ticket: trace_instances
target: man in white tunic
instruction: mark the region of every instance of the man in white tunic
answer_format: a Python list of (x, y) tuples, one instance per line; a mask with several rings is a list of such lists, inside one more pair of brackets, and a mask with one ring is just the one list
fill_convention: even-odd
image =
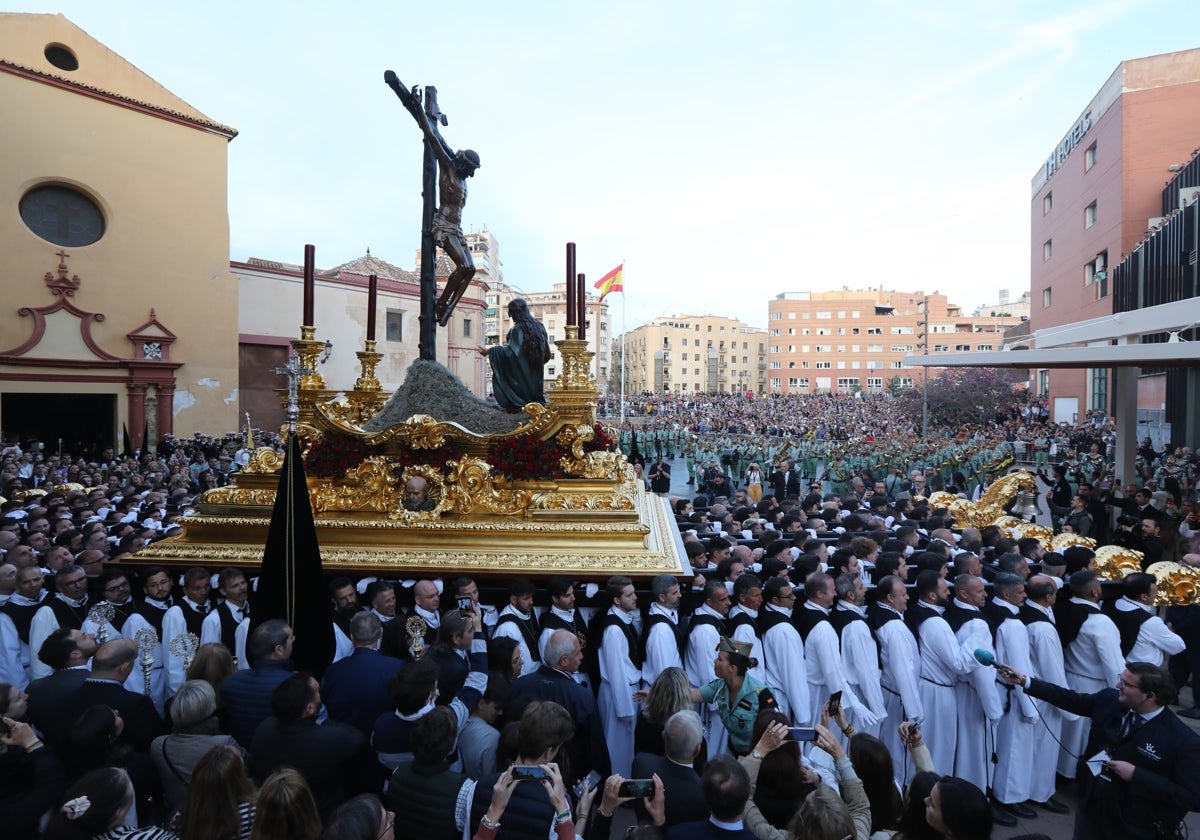
[[(1020, 611), (1020, 617), (1026, 626), (1030, 644), (1030, 664), (1032, 669), (1042, 680), (1058, 685), (1066, 685), (1062, 646), (1055, 623), (1054, 606), (1059, 587), (1052, 576), (1038, 575), (1030, 579), (1026, 586), (1026, 601)], [(1055, 776), (1063, 721), (1077, 717), (1044, 701), (1034, 699), (1034, 704), (1039, 716), (1035, 726), (1030, 783), (1030, 799), (1041, 807), (1053, 813), (1065, 814), (1070, 810), (1065, 804), (1053, 797), (1057, 786)]]
[[(860, 576), (847, 573), (838, 577), (835, 582), (835, 590), (839, 600), (830, 615), (830, 621), (839, 637), (844, 673), (847, 681), (859, 702), (858, 706), (850, 711), (849, 723), (859, 731), (878, 737), (881, 721), (887, 716), (881, 683), (879, 649), (866, 618), (865, 589)], [(874, 719), (874, 724), (867, 725), (866, 720)], [(863, 711), (870, 713), (860, 716)]]
[[(693, 614), (689, 628), (685, 664), (691, 686), (696, 689), (706, 685), (716, 679), (714, 665), (718, 643), (727, 630), (726, 617), (730, 610), (730, 596), (724, 582), (719, 580), (706, 581), (704, 592), (704, 602)], [(710, 754), (715, 755), (725, 751), (727, 735), (715, 704), (701, 703), (698, 708), (702, 722), (705, 726), (706, 740)]]
[[(1085, 569), (1072, 573), (1068, 583), (1072, 596), (1057, 614), (1059, 634), (1064, 646), (1064, 664), (1067, 685), (1071, 690), (1084, 694), (1091, 694), (1114, 686), (1124, 667), (1124, 659), (1121, 654), (1119, 633), (1113, 620), (1102, 613), (1099, 604), (1101, 584), (1095, 573)], [(1077, 756), (1082, 756), (1088, 742), (1091, 720), (1081, 717), (1073, 721), (1064, 719), (1062, 730), (1062, 747), (1058, 762), (1058, 773), (1067, 778), (1075, 779)]]
[(643, 662), (640, 640), (633, 620), (637, 610), (637, 595), (632, 581), (626, 576), (612, 576), (605, 587), (612, 603), (609, 611), (594, 618), (592, 639), (599, 639), (598, 657), (601, 680), (598, 697), (598, 703), (613, 773), (628, 777), (631, 771), (635, 720), (641, 697), (641, 669)]
[(679, 628), (678, 608), (681, 602), (681, 593), (678, 581), (673, 575), (663, 574), (655, 577), (651, 583), (652, 602), (648, 610), (645, 622), (643, 639), (645, 658), (642, 670), (642, 677), (647, 686), (652, 685), (660, 673), (670, 667), (682, 667), (681, 641), (683, 637)]
[(920, 699), (918, 686), (921, 663), (916, 639), (902, 620), (910, 599), (905, 583), (896, 576), (890, 575), (880, 579), (877, 588), (878, 597), (870, 618), (879, 647), (882, 670), (881, 686), (884, 692), (886, 717), (880, 727), (880, 738), (887, 746), (893, 758), (895, 777), (900, 785), (906, 778), (907, 749), (900, 740), (899, 725), (907, 720), (924, 720), (926, 715)]
[(810, 712), (810, 703), (803, 641), (791, 620), (796, 597), (789, 581), (776, 576), (766, 581), (763, 592), (765, 605), (760, 614), (759, 627), (763, 650), (766, 684), (775, 690), (780, 712), (799, 725), (812, 725), (806, 718)]
[(917, 602), (908, 611), (906, 619), (918, 635), (921, 663), (921, 678), (919, 690), (926, 717), (922, 727), (923, 742), (928, 747), (935, 770), (940, 773), (952, 771), (958, 736), (955, 683), (968, 677), (974, 665), (972, 653), (964, 650), (944, 616), (949, 600), (949, 584), (938, 572), (928, 569), (919, 573), (916, 583)]
[[(955, 688), (957, 711), (957, 741), (953, 774), (969, 781), (985, 792), (989, 787), (990, 756), (995, 747), (995, 725), (1002, 713), (995, 687), (994, 670), (975, 661), (969, 672), (956, 681)], [(955, 597), (948, 606), (944, 615), (962, 647), (970, 652), (979, 649), (994, 652), (991, 633), (981, 611), (987, 597), (983, 580), (972, 575), (960, 575), (955, 578)]]
[[(159, 713), (163, 713), (168, 695), (166, 675), (166, 666), (169, 655), (163, 636), (163, 625), (166, 614), (172, 605), (171, 595), (173, 583), (168, 572), (160, 567), (149, 567), (143, 574), (143, 589), (145, 597), (136, 610), (127, 620), (123, 628), (124, 637), (140, 644), (137, 633), (143, 629), (152, 632), (157, 642), (149, 647), (150, 689), (149, 695)], [(124, 685), (127, 690), (145, 694), (146, 677), (143, 664), (144, 651), (139, 651), (139, 656), (135, 666)]]
[(1126, 662), (1145, 662), (1164, 667), (1168, 658), (1183, 651), (1186, 645), (1182, 638), (1166, 626), (1165, 622), (1157, 615), (1155, 605), (1158, 593), (1157, 581), (1154, 575), (1143, 573), (1134, 573), (1126, 576), (1122, 582), (1123, 596), (1113, 604), (1111, 615), (1119, 631), (1122, 651)]
[(761, 578), (749, 573), (744, 573), (733, 583), (733, 598), (736, 602), (730, 611), (728, 619), (731, 639), (751, 645), (751, 658), (758, 663), (752, 668), (748, 669), (747, 674), (760, 683), (765, 684), (766, 677), (764, 672), (762, 651), (758, 628), (758, 620), (763, 604), (763, 590)]
[[(1038, 813), (1024, 803), (1031, 798), (1032, 759), (1038, 719), (1033, 700), (1021, 689), (1001, 680), (997, 671), (995, 689), (1002, 708), (1002, 715), (996, 729), (995, 751), (997, 755), (992, 788), (995, 801), (1017, 818), (1035, 818)], [(992, 614), (1000, 619), (996, 627), (996, 659), (1023, 674), (1037, 673), (1031, 663), (1028, 631), (1019, 617), (1020, 604), (1025, 600), (1025, 583), (1019, 575), (999, 572), (993, 582)]]

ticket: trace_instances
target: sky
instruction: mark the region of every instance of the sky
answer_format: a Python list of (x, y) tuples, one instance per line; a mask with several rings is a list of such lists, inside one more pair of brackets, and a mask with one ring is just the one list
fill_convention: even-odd
[(240, 131), (229, 147), (230, 255), (302, 263), (304, 243), (314, 243), (319, 269), (347, 262), (367, 252), (412, 271), (419, 242), (421, 135), (382, 77), (390, 68), (408, 85), (436, 85), (450, 145), (477, 150), (483, 164), (469, 184), (464, 229), (488, 228), (498, 240), (505, 281), (524, 292), (545, 291), (564, 277), (564, 244), (573, 240), (590, 283), (623, 262), (626, 297), (611, 296), (614, 330), (670, 314), (722, 314), (765, 328), (768, 299), (783, 292), (878, 288), (944, 293), (968, 310), (1029, 290), (1030, 180), (1122, 60), (1200, 46), (1200, 3), (1195, 0), (861, 0), (851, 3), (644, 0), (475, 2), (212, 0), (204, 4), (105, 0), (28, 0), (5, 11), (61, 13), (201, 112)]

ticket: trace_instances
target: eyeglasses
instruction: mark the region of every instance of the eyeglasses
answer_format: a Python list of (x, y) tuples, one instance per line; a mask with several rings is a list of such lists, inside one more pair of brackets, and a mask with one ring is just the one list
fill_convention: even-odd
[(1124, 680), (1123, 678), (1119, 677), (1116, 683), (1117, 687), (1123, 687), (1130, 688), (1141, 691), (1139, 684), (1129, 682)]

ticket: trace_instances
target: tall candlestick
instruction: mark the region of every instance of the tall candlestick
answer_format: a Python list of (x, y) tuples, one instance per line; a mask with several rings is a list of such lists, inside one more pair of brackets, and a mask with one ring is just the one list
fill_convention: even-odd
[(576, 244), (569, 241), (566, 246), (566, 308), (567, 312), (566, 325), (571, 326), (577, 323), (576, 318), (577, 314), (576, 303), (575, 273), (576, 263)]
[(585, 275), (581, 272), (577, 277), (577, 281), (578, 285), (576, 294), (578, 310), (576, 318), (576, 322), (578, 326), (578, 337), (581, 341), (586, 338), (586, 323), (587, 319), (586, 306)]
[(369, 276), (368, 297), (367, 332), (366, 341), (374, 341), (376, 337), (377, 283), (377, 277), (374, 273)]
[(315, 264), (315, 246), (307, 243), (304, 250), (303, 297), (303, 325), (314, 326)]

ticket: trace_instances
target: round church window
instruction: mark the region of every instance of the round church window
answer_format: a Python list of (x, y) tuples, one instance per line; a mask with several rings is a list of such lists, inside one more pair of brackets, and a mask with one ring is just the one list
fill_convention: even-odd
[(105, 222), (103, 214), (99, 207), (90, 197), (75, 189), (62, 185), (44, 185), (33, 188), (24, 195), (20, 202), (20, 214), (26, 226), (39, 237), (61, 247), (80, 247), (96, 243), (105, 233)]

